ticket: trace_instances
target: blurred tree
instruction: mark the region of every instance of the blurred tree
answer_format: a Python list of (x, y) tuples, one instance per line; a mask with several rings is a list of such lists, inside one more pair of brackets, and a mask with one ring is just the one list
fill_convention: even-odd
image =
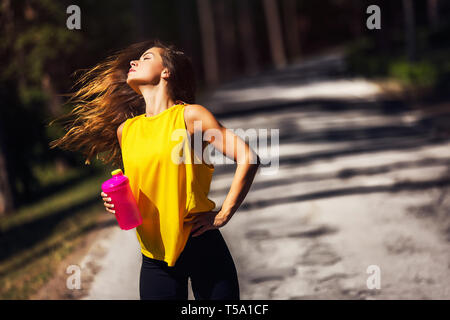
[(287, 62), (286, 61), (284, 43), (281, 30), (281, 25), (279, 16), (277, 3), (276, 0), (263, 0), (264, 11), (266, 19), (266, 23), (268, 31), (270, 50), (275, 67), (279, 68), (285, 66)]
[(69, 31), (65, 25), (65, 8), (59, 1), (39, 1), (27, 0), (17, 1), (3, 0), (1, 10), (1, 26), (4, 31), (0, 37), (0, 48), (1, 62), (0, 79), (2, 88), (1, 93), (1, 98), (5, 105), (0, 111), (0, 115), (2, 119), (1, 136), (8, 138), (2, 141), (1, 155), (2, 161), (0, 169), (5, 172), (0, 173), (2, 185), (9, 181), (9, 192), (5, 186), (1, 187), (2, 197), (14, 203), (7, 203), (5, 207), (8, 211), (16, 206), (19, 201), (19, 194), (31, 193), (34, 189), (38, 188), (38, 181), (33, 173), (33, 165), (43, 161), (48, 154), (46, 148), (47, 142), (44, 124), (46, 115), (55, 116), (62, 112), (61, 98), (57, 94), (55, 83), (61, 71), (55, 61), (75, 48), (78, 39), (77, 34)]
[[(0, 116), (0, 215), (1, 215), (14, 209), (14, 202), (11, 185), (9, 172), (8, 172), (6, 152), (4, 134), (4, 118)], [(5, 33), (12, 33), (14, 26), (13, 15), (9, 0), (4, 0), (1, 5), (2, 28)], [(1, 91), (0, 95), (3, 96), (5, 88), (2, 81)], [(1, 52), (2, 61), (4, 57), (3, 54), (4, 48)], [(1, 109), (5, 108), (4, 104)]]
[(429, 23), (432, 29), (435, 30), (438, 28), (439, 24), (439, 0), (427, 0), (427, 10)]
[(409, 61), (416, 61), (417, 58), (416, 53), (416, 43), (415, 26), (414, 5), (412, 0), (403, 0), (402, 2), (403, 6), (404, 22), (405, 33), (406, 43), (406, 51)]
[(205, 78), (206, 85), (210, 87), (218, 84), (219, 80), (216, 45), (215, 28), (213, 14), (210, 3), (210, 0), (197, 0), (198, 13), (200, 24), (200, 30), (202, 41), (202, 45), (203, 59)]
[(350, 4), (351, 6), (349, 10), (350, 10), (352, 14), (352, 18), (349, 22), (351, 31), (354, 39), (356, 39), (362, 36), (365, 27), (365, 23), (361, 23), (366, 20), (366, 18), (365, 14), (367, 6), (364, 6), (364, 2), (362, 2), (359, 0), (352, 0)]
[(192, 0), (187, 1), (185, 0), (176, 0), (175, 5), (177, 24), (177, 32), (179, 36), (181, 46), (184, 52), (190, 57), (196, 71), (196, 75), (199, 85), (203, 82), (202, 77), (203, 62), (201, 58), (201, 46), (200, 44), (201, 40), (197, 31), (200, 28), (197, 14), (198, 12), (196, 2)]
[(233, 21), (233, 1), (227, 0), (214, 0), (212, 3), (214, 8), (214, 12), (216, 17), (217, 25), (218, 51), (218, 58), (220, 61), (220, 81), (231, 79), (236, 72), (237, 56), (236, 57), (237, 49), (237, 43), (235, 25)]
[(238, 20), (238, 25), (240, 48), (243, 54), (244, 60), (243, 64), (245, 69), (244, 73), (249, 74), (256, 74), (259, 70), (259, 51), (256, 44), (256, 38), (254, 30), (253, 31), (254, 22), (253, 18), (251, 14), (253, 12), (250, 5), (249, 0), (241, 0), (237, 2)]
[(286, 40), (287, 47), (290, 59), (292, 60), (299, 57), (300, 55), (301, 48), (299, 32), (297, 20), (298, 19), (297, 10), (297, 0), (284, 0), (280, 3), (282, 4), (284, 26), (285, 30)]
[(12, 193), (10, 185), (10, 178), (8, 172), (6, 163), (6, 159), (4, 151), (4, 139), (2, 135), (2, 129), (0, 126), (0, 216), (6, 212), (10, 212), (14, 209), (14, 205)]
[(82, 10), (81, 30), (69, 30), (66, 26), (67, 13), (66, 8), (71, 4), (71, 0), (3, 0), (1, 4), (0, 25), (2, 32), (0, 36), (0, 97), (2, 104), (0, 111), (0, 197), (4, 203), (0, 209), (7, 211), (31, 200), (33, 193), (41, 188), (41, 182), (38, 178), (38, 170), (44, 167), (52, 167), (56, 170), (55, 174), (63, 173), (65, 166), (76, 164), (75, 160), (79, 155), (71, 154), (57, 149), (49, 150), (49, 142), (62, 134), (61, 127), (47, 125), (52, 118), (68, 111), (65, 107), (61, 92), (68, 92), (73, 82), (69, 75), (82, 66), (92, 65), (105, 57), (111, 48), (116, 49), (126, 42), (130, 42), (127, 25), (131, 25), (128, 13), (130, 5), (119, 1), (110, 1), (106, 7), (95, 5), (89, 0), (81, 0), (77, 3)]

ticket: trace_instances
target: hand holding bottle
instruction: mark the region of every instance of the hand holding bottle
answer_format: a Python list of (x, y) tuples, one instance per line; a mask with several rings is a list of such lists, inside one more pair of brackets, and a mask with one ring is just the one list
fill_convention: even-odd
[(142, 217), (135, 199), (130, 186), (128, 177), (124, 175), (121, 169), (117, 169), (112, 172), (112, 178), (109, 179), (102, 184), (102, 191), (101, 195), (103, 198), (105, 207), (108, 212), (114, 213), (119, 225), (121, 229), (128, 230), (136, 227), (142, 224)]
[(106, 209), (106, 211), (112, 214), (115, 214), (115, 210), (110, 208), (114, 208), (114, 204), (112, 204), (111, 199), (112, 198), (109, 198), (107, 194), (102, 191), (101, 194), (101, 196), (104, 202), (104, 205)]

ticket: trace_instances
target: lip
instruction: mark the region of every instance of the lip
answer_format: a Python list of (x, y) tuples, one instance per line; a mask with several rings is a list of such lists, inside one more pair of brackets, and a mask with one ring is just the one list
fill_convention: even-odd
[(136, 72), (137, 71), (133, 69), (129, 69), (128, 73), (132, 72)]

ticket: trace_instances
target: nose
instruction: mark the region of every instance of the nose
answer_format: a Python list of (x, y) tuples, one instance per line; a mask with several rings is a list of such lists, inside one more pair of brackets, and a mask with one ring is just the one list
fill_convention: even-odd
[(137, 66), (137, 62), (134, 60), (133, 59), (130, 63), (131, 67), (133, 67)]

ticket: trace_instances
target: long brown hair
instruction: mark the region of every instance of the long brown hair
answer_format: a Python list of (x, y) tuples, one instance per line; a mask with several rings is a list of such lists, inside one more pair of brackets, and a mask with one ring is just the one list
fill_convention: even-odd
[[(70, 151), (79, 151), (86, 157), (85, 164), (89, 164), (94, 156), (105, 163), (111, 162), (116, 166), (123, 166), (121, 152), (117, 136), (117, 129), (120, 124), (129, 118), (145, 113), (145, 103), (143, 97), (131, 89), (126, 82), (131, 60), (138, 59), (141, 54), (151, 47), (161, 48), (162, 65), (170, 70), (170, 76), (167, 87), (169, 96), (173, 101), (191, 104), (195, 103), (196, 84), (194, 70), (190, 58), (181, 51), (176, 50), (174, 45), (166, 44), (159, 40), (151, 40), (133, 44), (113, 54), (92, 68), (80, 70), (84, 72), (75, 83), (73, 87), (80, 87), (69, 95), (68, 103), (75, 105), (71, 112), (51, 121), (50, 126), (56, 121), (61, 123), (66, 131), (65, 135), (49, 144), (51, 149), (58, 147)], [(107, 153), (107, 157), (102, 157), (102, 153)]]

